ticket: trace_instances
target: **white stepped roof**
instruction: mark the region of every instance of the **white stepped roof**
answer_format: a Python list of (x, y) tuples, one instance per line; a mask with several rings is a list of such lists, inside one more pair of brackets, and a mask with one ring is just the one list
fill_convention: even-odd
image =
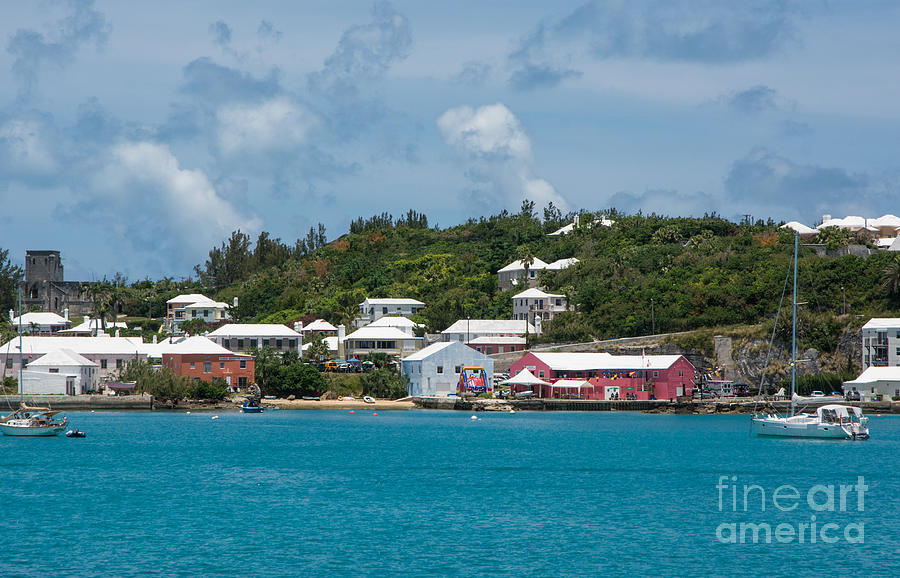
[(167, 339), (152, 348), (160, 354), (203, 355), (228, 355), (242, 357), (250, 357), (250, 356), (233, 352), (221, 346), (204, 336), (191, 336), (193, 337)]
[(323, 319), (316, 319), (309, 324), (303, 327), (303, 331), (337, 331), (337, 327)]
[[(525, 268), (524, 264), (522, 260), (517, 260), (500, 269), (498, 272), (523, 271)], [(536, 257), (535, 256), (534, 261), (530, 266), (528, 270), (540, 270), (547, 267), (547, 263)]]
[[(91, 337), (49, 336), (22, 336), (23, 355), (35, 357), (60, 349), (69, 349), (81, 355), (113, 355), (132, 356), (143, 353), (144, 344), (140, 338), (118, 337), (112, 337), (108, 335), (101, 336)], [(0, 354), (8, 354), (12, 355), (17, 352), (18, 336), (9, 342), (0, 346)]]
[(287, 326), (280, 324), (226, 324), (209, 333), (208, 336), (213, 337), (230, 338), (235, 337), (239, 338), (244, 337), (276, 337), (299, 338), (300, 334)]
[(844, 382), (844, 384), (852, 384), (856, 385), (863, 384), (867, 384), (882, 381), (896, 381), (900, 382), (900, 367), (873, 367), (868, 368), (864, 371), (855, 379), (850, 381)]
[(420, 325), (403, 316), (384, 316), (368, 324), (367, 327), (402, 327), (411, 328), (420, 327)]
[(887, 227), (900, 228), (900, 218), (892, 214), (887, 214), (880, 217), (868, 220), (868, 225), (874, 227)]
[(404, 298), (368, 298), (365, 300), (369, 305), (382, 306), (388, 306), (392, 305), (396, 306), (409, 305), (418, 305), (425, 306), (423, 302), (414, 299)]
[(182, 294), (168, 300), (167, 303), (180, 303), (191, 304), (204, 301), (208, 302), (212, 302), (213, 300), (201, 294)]
[(900, 328), (900, 318), (873, 318), (863, 325), (862, 329), (887, 329)]
[(792, 230), (801, 235), (807, 235), (816, 234), (818, 231), (814, 228), (809, 227), (803, 224), (796, 221), (789, 221), (780, 227), (784, 229), (788, 229)]
[(656, 370), (670, 368), (682, 355), (612, 355), (608, 353), (539, 353), (535, 352), (532, 354), (555, 371), (577, 371), (629, 369), (651, 369)]
[(536, 331), (533, 325), (524, 320), (507, 320), (461, 319), (452, 324), (452, 325), (440, 333), (445, 334), (463, 334), (467, 333), (474, 334), (500, 334), (523, 335), (526, 333), (526, 328), (528, 333), (535, 333)]
[(515, 298), (521, 298), (525, 299), (532, 298), (532, 299), (549, 298), (564, 297), (564, 295), (558, 294), (553, 294), (547, 293), (540, 289), (536, 288), (530, 288), (513, 296)]
[(526, 341), (525, 337), (511, 336), (482, 336), (469, 340), (466, 344), (473, 345), (525, 345)]
[(401, 361), (418, 361), (426, 358), (435, 353), (454, 345), (454, 342), (437, 342), (426, 347), (402, 359)]
[[(89, 317), (85, 317), (84, 321), (80, 324), (70, 329), (63, 330), (59, 332), (60, 334), (79, 333), (89, 333), (96, 330), (103, 330), (103, 322), (99, 319), (93, 319)], [(105, 323), (107, 329), (115, 328), (128, 329), (127, 322), (109, 321)]]
[(70, 349), (63, 348), (49, 352), (38, 359), (31, 362), (27, 367), (64, 366), (96, 366), (96, 363), (75, 352)]
[(70, 321), (53, 312), (28, 312), (19, 317), (15, 317), (12, 321), (13, 326), (18, 326), (21, 318), (22, 327), (26, 328), (33, 323), (39, 325), (65, 325)]
[(580, 261), (576, 258), (572, 257), (572, 258), (559, 259), (547, 265), (546, 268), (548, 270), (554, 270), (556, 271), (568, 268), (569, 267), (578, 263)]

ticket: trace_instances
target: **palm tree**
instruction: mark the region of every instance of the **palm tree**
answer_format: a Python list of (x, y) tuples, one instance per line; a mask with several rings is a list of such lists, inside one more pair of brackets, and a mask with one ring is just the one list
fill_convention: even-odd
[(516, 256), (522, 263), (525, 273), (525, 285), (528, 286), (529, 278), (529, 270), (535, 261), (535, 257), (529, 246), (524, 244), (517, 247), (516, 252)]
[(882, 286), (886, 289), (890, 295), (895, 295), (900, 294), (900, 258), (894, 256), (884, 268), (882, 271)]

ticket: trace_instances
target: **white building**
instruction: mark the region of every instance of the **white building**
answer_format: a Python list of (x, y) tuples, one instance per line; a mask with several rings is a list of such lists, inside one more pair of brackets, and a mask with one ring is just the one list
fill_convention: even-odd
[(344, 353), (347, 358), (356, 357), (370, 353), (381, 352), (393, 357), (401, 357), (412, 353), (422, 348), (424, 338), (414, 337), (394, 327), (374, 327), (366, 326), (344, 337)]
[(261, 349), (265, 347), (270, 347), (281, 353), (292, 350), (300, 354), (302, 342), (301, 334), (282, 324), (226, 324), (207, 334), (208, 338), (224, 348), (234, 352), (245, 353), (252, 348)]
[(596, 220), (584, 223), (580, 223), (580, 215), (575, 215), (573, 222), (549, 234), (551, 236), (556, 236), (565, 235), (575, 230), (576, 227), (591, 228), (595, 224), (599, 224), (602, 226), (611, 227), (615, 222), (615, 221), (608, 219), (603, 216)]
[(459, 342), (440, 342), (431, 345), (401, 360), (401, 372), (409, 378), (408, 394), (419, 396), (446, 396), (456, 391), (462, 368), (476, 366), (484, 368), (489, 379), (493, 376), (494, 360)]
[(808, 236), (815, 235), (818, 233), (817, 229), (807, 226), (799, 222), (795, 221), (790, 221), (781, 226), (780, 228), (785, 229), (789, 229), (797, 233), (802, 236)]
[(900, 318), (871, 318), (862, 328), (862, 367), (864, 371), (870, 367), (900, 366)]
[(479, 352), (489, 355), (496, 353), (504, 353), (522, 351), (526, 348), (526, 338), (514, 336), (483, 336), (472, 339), (468, 342), (468, 346)]
[[(328, 336), (323, 338), (323, 342), (327, 345), (331, 355), (335, 355), (339, 352), (338, 341), (339, 337), (335, 336)], [(301, 348), (301, 354), (305, 355), (312, 343), (304, 343)]]
[(531, 288), (513, 296), (513, 320), (526, 320), (533, 323), (537, 318), (547, 321), (552, 320), (557, 314), (568, 310), (566, 295), (547, 293), (537, 288)]
[(830, 227), (836, 227), (853, 232), (865, 231), (873, 240), (879, 248), (889, 248), (900, 235), (900, 218), (892, 214), (886, 214), (876, 218), (870, 218), (858, 216), (848, 216), (844, 218), (833, 218), (827, 214), (823, 216), (822, 223), (816, 227), (817, 231)]
[(321, 333), (327, 336), (337, 336), (338, 329), (334, 325), (323, 319), (317, 319), (305, 326), (299, 321), (294, 324), (294, 330), (302, 334), (304, 338), (313, 333)]
[(166, 328), (173, 333), (179, 333), (182, 322), (193, 319), (201, 319), (208, 324), (229, 319), (228, 304), (221, 302), (217, 302), (201, 294), (186, 294), (167, 300)]
[(856, 379), (843, 383), (843, 391), (846, 397), (851, 392), (859, 392), (861, 401), (872, 401), (874, 397), (880, 395), (883, 401), (889, 401), (896, 396), (900, 396), (900, 367), (893, 366), (887, 367), (873, 367), (866, 368)]
[[(147, 355), (144, 350), (145, 346), (140, 338), (114, 337), (105, 334), (97, 337), (30, 336), (22, 337), (23, 359), (26, 367), (48, 353), (62, 349), (68, 349), (98, 364), (98, 378), (101, 383), (107, 381), (109, 376), (125, 366), (127, 362), (134, 360), (147, 360)], [(19, 367), (18, 336), (0, 346), (0, 363), (3, 363), (8, 375), (18, 373)]]
[(536, 335), (535, 326), (524, 320), (494, 320), (472, 319), (461, 319), (454, 323), (448, 328), (441, 332), (443, 341), (456, 341), (464, 343), (469, 343), (481, 337), (525, 337), (526, 333)]
[(579, 262), (577, 258), (567, 258), (557, 260), (551, 263), (547, 263), (535, 257), (534, 261), (529, 267), (526, 281), (525, 267), (522, 260), (517, 260), (502, 268), (498, 272), (498, 286), (500, 290), (506, 290), (515, 287), (532, 287), (536, 285), (538, 281), (537, 279), (538, 271), (544, 270), (557, 271), (564, 269)]
[(72, 395), (90, 393), (98, 390), (99, 382), (99, 369), (98, 364), (71, 350), (63, 348), (49, 352), (32, 362), (28, 364), (28, 370), (22, 372), (23, 394), (45, 394)]
[(29, 312), (11, 319), (12, 326), (17, 329), (21, 323), (22, 334), (36, 335), (41, 334), (45, 335), (54, 334), (71, 327), (71, 323), (69, 319), (52, 312)]
[(361, 328), (379, 319), (384, 316), (402, 316), (407, 317), (419, 313), (426, 305), (422, 302), (414, 299), (396, 298), (368, 298), (359, 305), (359, 316), (353, 322), (354, 327)]

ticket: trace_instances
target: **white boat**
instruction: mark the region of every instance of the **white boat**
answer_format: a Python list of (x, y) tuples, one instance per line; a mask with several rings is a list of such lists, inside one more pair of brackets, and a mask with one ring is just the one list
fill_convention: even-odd
[[(65, 430), (67, 425), (67, 417), (58, 418), (60, 411), (54, 411), (49, 408), (31, 408), (25, 405), (22, 399), (24, 386), (23, 381), (23, 363), (21, 313), (19, 314), (19, 375), (18, 386), (20, 397), (20, 408), (5, 416), (0, 418), (0, 430), (4, 435), (30, 437), (56, 436)], [(19, 308), (21, 312), (21, 288), (18, 293)]]
[[(829, 439), (868, 439), (869, 435), (867, 426), (868, 420), (862, 413), (861, 408), (837, 404), (829, 404), (818, 407), (814, 413), (795, 413), (795, 407), (798, 401), (804, 400), (795, 394), (796, 374), (796, 343), (797, 295), (797, 271), (799, 236), (795, 233), (795, 240), (793, 261), (792, 332), (791, 367), (791, 394), (790, 413), (785, 416), (770, 414), (752, 415), (751, 420), (752, 431), (761, 436), (794, 437)], [(825, 400), (824, 396), (815, 396), (815, 400)]]
[(47, 408), (31, 408), (23, 405), (21, 408), (4, 417), (0, 418), (0, 429), (4, 435), (11, 436), (56, 436), (65, 430), (68, 422), (66, 417), (58, 418), (60, 411), (53, 411)]

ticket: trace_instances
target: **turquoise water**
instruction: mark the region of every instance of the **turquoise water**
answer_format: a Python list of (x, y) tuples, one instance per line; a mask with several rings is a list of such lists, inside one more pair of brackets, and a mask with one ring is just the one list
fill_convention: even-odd
[[(622, 413), (544, 413), (486, 414), (474, 422), (467, 413), (416, 411), (391, 412), (277, 411), (259, 415), (192, 413), (69, 413), (71, 424), (89, 433), (87, 439), (0, 438), (1, 529), (5, 545), (0, 561), (0, 576), (49, 574), (54, 576), (215, 575), (270, 576), (336, 574), (666, 575), (900, 575), (900, 483), (897, 478), (900, 449), (900, 417), (872, 418), (873, 439), (866, 442), (831, 442), (753, 438), (747, 435), (747, 416), (669, 416)], [(730, 489), (716, 490), (721, 476), (738, 476), (737, 484), (755, 483), (770, 493), (787, 483), (804, 493), (815, 484), (854, 484), (861, 475), (869, 487), (861, 512), (854, 492), (847, 497), (848, 512), (817, 512), (817, 523), (864, 524), (864, 543), (723, 543), (715, 535), (720, 524), (745, 521), (798, 524), (809, 521), (812, 513), (804, 498), (796, 511), (784, 513), (750, 500), (750, 512), (732, 512)]]

